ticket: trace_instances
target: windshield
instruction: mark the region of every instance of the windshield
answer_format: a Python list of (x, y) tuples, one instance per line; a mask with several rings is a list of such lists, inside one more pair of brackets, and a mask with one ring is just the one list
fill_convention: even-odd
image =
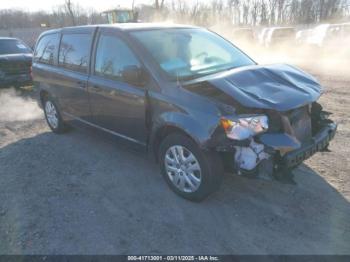
[(31, 49), (22, 42), (18, 40), (14, 39), (2, 39), (4, 40), (0, 40), (0, 55), (10, 54), (14, 54), (31, 53)]
[(133, 13), (130, 11), (118, 11), (117, 14), (117, 22), (122, 23), (130, 22), (133, 21)]
[(193, 79), (205, 75), (212, 74), (233, 68), (255, 64), (250, 58), (230, 43), (217, 35), (206, 30), (200, 29), (158, 29), (160, 30), (137, 31), (131, 33), (151, 54), (164, 72), (168, 75), (171, 80), (184, 80)]
[(109, 23), (122, 23), (133, 22), (134, 20), (134, 15), (132, 11), (124, 10), (114, 10), (116, 11), (108, 12), (107, 14), (107, 18)]

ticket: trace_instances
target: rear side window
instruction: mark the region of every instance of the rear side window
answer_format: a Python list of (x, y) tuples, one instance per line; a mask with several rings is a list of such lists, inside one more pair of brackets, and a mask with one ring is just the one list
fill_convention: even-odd
[(59, 34), (57, 33), (55, 34), (51, 34), (43, 36), (39, 41), (36, 48), (34, 55), (34, 61), (36, 62), (54, 65), (54, 58), (56, 54), (58, 48), (59, 38)]
[(88, 34), (64, 34), (61, 41), (59, 55), (59, 64), (65, 68), (75, 71), (82, 72), (87, 72), (90, 51), (91, 41), (91, 36)]
[(112, 80), (122, 81), (122, 72), (126, 67), (131, 66), (136, 66), (140, 67), (140, 64), (130, 48), (128, 47), (126, 43), (119, 38), (115, 36), (105, 35), (101, 35), (98, 42), (96, 55), (95, 70), (95, 75), (96, 75), (108, 78)]

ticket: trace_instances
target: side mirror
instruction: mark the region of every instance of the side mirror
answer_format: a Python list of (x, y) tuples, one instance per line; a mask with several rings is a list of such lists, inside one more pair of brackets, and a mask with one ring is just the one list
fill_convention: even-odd
[(123, 81), (132, 85), (139, 86), (144, 86), (146, 82), (146, 79), (144, 70), (139, 67), (135, 65), (130, 65), (132, 66), (127, 66), (122, 70), (121, 75)]

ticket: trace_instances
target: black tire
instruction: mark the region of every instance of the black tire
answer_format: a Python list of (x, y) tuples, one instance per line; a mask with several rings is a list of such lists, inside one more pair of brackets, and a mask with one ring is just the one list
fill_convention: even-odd
[[(60, 134), (67, 132), (68, 129), (66, 124), (63, 120), (59, 111), (59, 109), (57, 105), (52, 98), (48, 97), (47, 97), (43, 99), (43, 108), (45, 116), (46, 121), (51, 130), (55, 133)], [(51, 104), (54, 108), (56, 112), (57, 121), (57, 125), (52, 125), (54, 124), (50, 123), (47, 110), (47, 103), (51, 103)]]
[[(189, 200), (198, 202), (203, 200), (219, 188), (223, 178), (223, 166), (222, 161), (217, 152), (209, 152), (201, 150), (198, 146), (193, 140), (186, 136), (179, 133), (173, 133), (166, 137), (162, 142), (159, 149), (159, 162), (161, 171), (164, 178), (171, 189), (177, 194), (184, 198)], [(166, 154), (170, 148), (177, 145), (181, 146), (189, 151), (194, 155), (200, 167), (201, 171), (201, 181), (199, 187), (193, 192), (185, 192), (176, 187), (170, 178), (166, 170), (166, 166), (165, 161)]]

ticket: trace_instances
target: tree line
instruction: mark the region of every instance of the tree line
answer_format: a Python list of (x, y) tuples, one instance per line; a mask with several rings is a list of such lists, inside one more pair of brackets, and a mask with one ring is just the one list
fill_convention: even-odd
[[(137, 5), (137, 1), (134, 0), (135, 7), (144, 21), (159, 21), (170, 20), (183, 23), (191, 23), (204, 26), (209, 26), (218, 22), (223, 23), (234, 24), (238, 26), (277, 25), (313, 24), (317, 23), (330, 22), (349, 21), (350, 17), (350, 0), (214, 0), (210, 1), (162, 0), (154, 0), (149, 6), (143, 5)], [(51, 11), (28, 12), (21, 10), (0, 10), (0, 28), (6, 29), (17, 28), (25, 28), (45, 26), (50, 27), (60, 27), (76, 25), (105, 23), (107, 19), (94, 9), (86, 9), (71, 0), (65, 0), (65, 4), (53, 7)], [(147, 11), (147, 15), (141, 15)]]
[(350, 0), (214, 0), (207, 3), (199, 1), (193, 4), (185, 0), (172, 0), (169, 4), (165, 4), (159, 8), (164, 17), (172, 17), (179, 21), (191, 21), (196, 24), (205, 25), (209, 23), (227, 22), (237, 25), (248, 25), (252, 26), (265, 25), (285, 25), (310, 24), (330, 22), (347, 21), (350, 19)]
[(22, 10), (16, 10), (8, 9), (0, 10), (0, 29), (27, 28), (39, 27), (43, 26), (48, 27), (61, 27), (79, 25), (93, 24), (106, 23), (105, 19), (102, 17), (100, 13), (93, 9), (87, 9), (74, 2), (71, 0), (65, 0), (65, 3), (61, 5), (53, 6), (51, 11), (45, 11), (29, 12)]

